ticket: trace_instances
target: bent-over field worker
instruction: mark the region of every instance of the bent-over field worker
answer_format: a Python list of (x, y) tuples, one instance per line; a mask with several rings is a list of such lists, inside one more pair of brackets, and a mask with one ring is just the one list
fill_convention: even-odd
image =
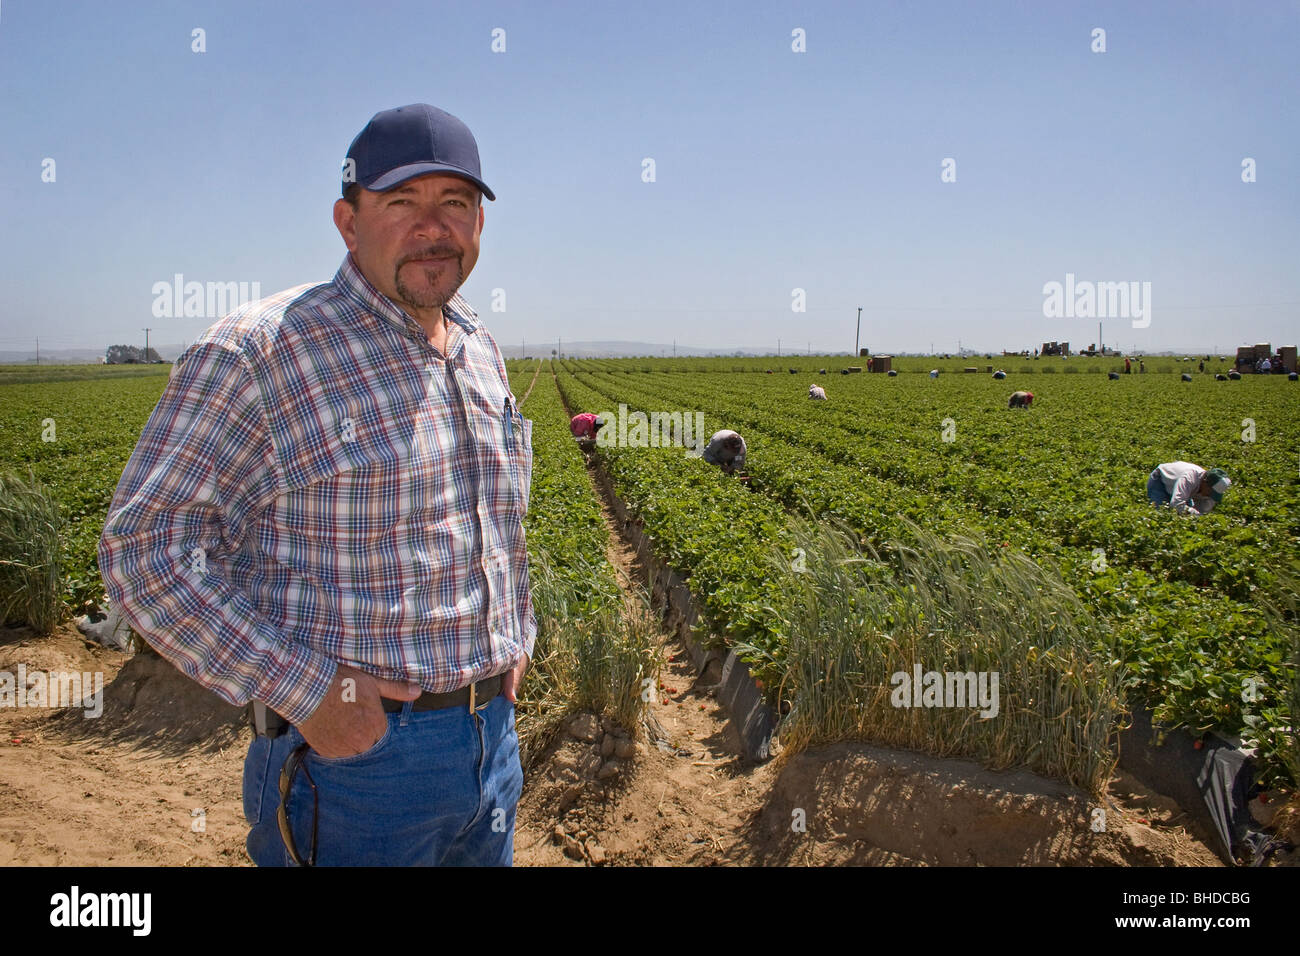
[(592, 413), (581, 413), (571, 417), (570, 428), (575, 438), (582, 440), (594, 440), (600, 428), (604, 427), (606, 423), (603, 418)]
[(1009, 408), (1029, 408), (1033, 400), (1033, 393), (1026, 391), (1016, 391), (1010, 396), (1009, 403)]
[(813, 400), (826, 400), (826, 394), (824, 388), (819, 385), (814, 384), (809, 387), (809, 398)]
[(107, 591), (136, 629), (189, 676), (233, 703), (249, 703), (256, 732), (245, 761), (243, 791), (250, 855), (257, 864), (510, 864), (516, 805), (523, 785), (512, 704), (536, 639), (523, 527), (531, 476), (531, 424), (518, 412), (498, 346), (458, 291), (477, 263), (486, 195), (475, 138), (461, 120), (426, 104), (377, 113), (350, 146), (333, 220), (349, 251), (331, 282), (299, 286), (237, 310), (215, 324), (181, 355), (117, 487), (98, 553)]
[(1148, 499), (1158, 506), (1169, 505), (1180, 513), (1195, 515), (1209, 513), (1220, 501), (1232, 483), (1222, 469), (1214, 468), (1207, 470), (1188, 462), (1177, 461), (1158, 465), (1150, 474), (1147, 486)]
[(734, 430), (721, 430), (713, 434), (702, 455), (704, 460), (720, 466), (724, 472), (731, 474), (743, 469), (747, 449), (743, 438)]

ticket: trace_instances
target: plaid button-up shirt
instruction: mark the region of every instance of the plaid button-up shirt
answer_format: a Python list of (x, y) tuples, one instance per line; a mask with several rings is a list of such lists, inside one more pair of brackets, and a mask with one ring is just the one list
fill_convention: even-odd
[(300, 286), (240, 308), (213, 326), (181, 355), (117, 487), (99, 547), (99, 564), (109, 598), (161, 654), (194, 679), (236, 705), (259, 699), (295, 724), (315, 711), (341, 663), (382, 678), (414, 681), (428, 691), (444, 692), (504, 671), (533, 649), (535, 633), (523, 528), (531, 477), (531, 425), (516, 408), (499, 348), (459, 293), (443, 309), (449, 321), (445, 356), (430, 345), (421, 326), (366, 281), (349, 254), (331, 283)]

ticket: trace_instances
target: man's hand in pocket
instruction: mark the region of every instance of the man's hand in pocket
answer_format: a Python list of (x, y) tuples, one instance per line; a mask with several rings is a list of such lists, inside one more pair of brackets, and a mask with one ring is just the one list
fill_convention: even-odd
[(398, 700), (414, 700), (422, 694), (419, 685), (400, 681), (382, 680), (355, 669), (340, 664), (326, 696), (308, 719), (297, 726), (306, 741), (319, 756), (331, 759), (353, 756), (370, 749), (387, 731), (387, 720), (380, 697)]
[(512, 705), (516, 703), (516, 695), (522, 683), (523, 677), (530, 663), (529, 657), (525, 654), (514, 667), (503, 674), (503, 687), (502, 692)]

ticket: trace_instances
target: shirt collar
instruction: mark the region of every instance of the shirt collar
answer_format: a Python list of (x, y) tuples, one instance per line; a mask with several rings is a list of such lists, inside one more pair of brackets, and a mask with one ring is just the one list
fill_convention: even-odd
[[(376, 289), (362, 273), (349, 251), (334, 278), (334, 284), (350, 298), (367, 311), (418, 337), (420, 341), (427, 341), (427, 336), (422, 326), (399, 306)], [(465, 334), (473, 334), (478, 328), (477, 314), (457, 291), (443, 308), (443, 315), (459, 326)]]

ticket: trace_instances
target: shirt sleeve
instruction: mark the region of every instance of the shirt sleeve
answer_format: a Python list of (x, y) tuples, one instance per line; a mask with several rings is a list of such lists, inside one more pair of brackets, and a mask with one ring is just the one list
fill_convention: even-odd
[(1186, 471), (1178, 479), (1174, 486), (1171, 496), (1170, 506), (1179, 511), (1190, 510), (1196, 513), (1196, 509), (1192, 501), (1193, 496), (1200, 486), (1201, 480), (1201, 474), (1194, 471)]
[(276, 494), (274, 454), (260, 397), (246, 360), (238, 352), (214, 343), (199, 343), (181, 357), (119, 481), (99, 545), (99, 567), (109, 597), (129, 622), (159, 653), (195, 681), (234, 705), (260, 699), (294, 724), (309, 718), (325, 695), (338, 665), (332, 659), (282, 635), (252, 604), (247, 594), (231, 585), (231, 568), (244, 550), (257, 547), (252, 524)]

